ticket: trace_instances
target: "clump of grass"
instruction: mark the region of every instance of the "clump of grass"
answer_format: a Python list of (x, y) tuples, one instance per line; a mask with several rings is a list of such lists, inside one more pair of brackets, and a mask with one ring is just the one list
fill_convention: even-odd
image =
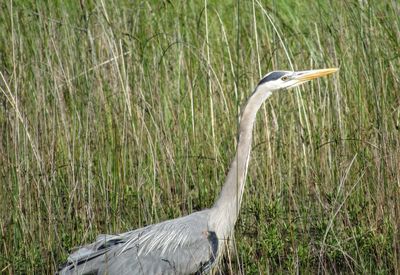
[(168, 3), (119, 1), (118, 5), (104, 2), (84, 1), (79, 5), (62, 1), (32, 3), (21, 1), (2, 1), (0, 5), (0, 123), (0, 230), (0, 271), (7, 273), (54, 273), (73, 247), (92, 241), (97, 234), (119, 232), (187, 214), (211, 206), (218, 193), (234, 151), (239, 109), (261, 75), (275, 69), (340, 67), (337, 77), (312, 82), (299, 90), (275, 95), (259, 114), (255, 132), (254, 147), (240, 219), (236, 227), (235, 242), (236, 251), (229, 254), (216, 273), (274, 273), (278, 272), (399, 273), (400, 108), (399, 95), (399, 7), (395, 2), (387, 3), (370, 2), (284, 1), (264, 5), (256, 1), (228, 3), (219, 1)]

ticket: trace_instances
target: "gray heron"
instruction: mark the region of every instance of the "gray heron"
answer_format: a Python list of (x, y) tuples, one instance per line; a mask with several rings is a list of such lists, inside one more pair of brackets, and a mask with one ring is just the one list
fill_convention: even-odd
[(68, 257), (68, 262), (60, 269), (59, 274), (201, 274), (209, 272), (219, 259), (226, 247), (226, 242), (232, 235), (234, 227), (238, 217), (244, 189), (250, 155), (252, 139), (252, 132), (257, 112), (265, 100), (277, 91), (298, 86), (310, 80), (337, 72), (337, 68), (302, 71), (273, 71), (264, 76), (258, 84), (242, 110), (238, 134), (237, 152), (232, 162), (220, 194), (212, 208), (193, 213), (189, 215), (155, 224), (131, 231), (114, 235), (101, 235), (97, 237), (96, 241), (79, 249)]

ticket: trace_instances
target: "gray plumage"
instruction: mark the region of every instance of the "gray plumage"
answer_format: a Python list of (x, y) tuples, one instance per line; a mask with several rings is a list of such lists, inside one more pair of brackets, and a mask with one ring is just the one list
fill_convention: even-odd
[[(64, 268), (61, 274), (176, 274), (194, 273), (200, 270), (207, 271), (213, 263), (217, 252), (218, 240), (214, 237), (214, 233), (208, 231), (207, 222), (209, 215), (209, 210), (204, 210), (187, 216), (153, 225), (118, 235), (102, 235), (98, 236), (96, 242), (82, 248), (70, 255), (68, 261), (70, 265)], [(181, 260), (184, 257), (185, 261)]]
[(226, 246), (226, 241), (230, 238), (239, 213), (245, 182), (251, 147), (252, 131), (257, 112), (262, 104), (274, 91), (297, 86), (314, 78), (323, 76), (337, 71), (337, 69), (324, 69), (298, 72), (282, 71), (269, 73), (262, 79), (248, 100), (242, 112), (240, 124), (237, 151), (230, 168), (220, 195), (212, 208), (193, 213), (187, 216), (163, 222), (117, 235), (99, 235), (94, 243), (82, 247), (68, 257), (68, 261), (58, 273), (62, 274), (158, 274), (201, 274), (209, 272), (212, 267), (216, 265)]

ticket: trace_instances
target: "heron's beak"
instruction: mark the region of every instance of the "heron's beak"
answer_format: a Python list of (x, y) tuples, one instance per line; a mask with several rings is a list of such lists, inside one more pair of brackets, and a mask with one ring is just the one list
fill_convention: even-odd
[(293, 79), (303, 82), (328, 75), (338, 71), (338, 68), (329, 68), (327, 69), (312, 70), (306, 71), (295, 72), (294, 76), (293, 74)]

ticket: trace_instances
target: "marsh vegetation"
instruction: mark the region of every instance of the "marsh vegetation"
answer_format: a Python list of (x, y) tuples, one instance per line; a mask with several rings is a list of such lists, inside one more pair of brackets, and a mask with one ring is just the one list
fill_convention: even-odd
[(259, 113), (254, 134), (254, 143), (242, 208), (235, 234), (236, 253), (228, 255), (217, 272), (224, 274), (313, 273), (400, 273), (400, 16), (400, 5), (395, 1), (174, 1), (0, 1), (0, 203), (0, 271), (11, 274), (53, 274), (75, 246), (93, 241), (97, 234), (120, 232), (184, 215), (211, 206), (219, 192), (234, 152), (240, 107), (264, 73), (278, 69), (302, 69), (340, 67), (336, 77), (315, 81), (293, 91), (274, 95)]

